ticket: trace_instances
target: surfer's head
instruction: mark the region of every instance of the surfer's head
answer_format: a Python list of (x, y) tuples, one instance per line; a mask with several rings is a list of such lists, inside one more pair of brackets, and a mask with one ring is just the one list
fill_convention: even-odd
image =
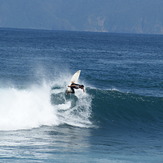
[(84, 89), (84, 85), (80, 85), (79, 88)]

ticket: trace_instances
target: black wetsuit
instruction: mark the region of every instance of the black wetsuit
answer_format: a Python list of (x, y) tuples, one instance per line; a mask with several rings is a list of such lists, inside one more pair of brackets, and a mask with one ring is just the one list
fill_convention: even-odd
[(80, 87), (80, 85), (78, 84), (73, 83), (72, 82), (71, 87), (72, 92), (70, 93), (75, 93), (74, 89), (79, 89)]

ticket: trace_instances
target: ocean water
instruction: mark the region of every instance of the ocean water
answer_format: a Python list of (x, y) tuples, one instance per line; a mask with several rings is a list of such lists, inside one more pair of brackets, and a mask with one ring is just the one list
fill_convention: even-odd
[[(40, 163), (45, 162), (77, 162), (81, 163), (85, 162), (112, 163), (162, 163), (163, 159), (163, 50), (163, 35), (157, 35), (112, 34), (108, 33), (73, 32), (63, 31), (26, 30), (8, 29), (0, 29), (0, 162), (23, 162), (27, 163), (32, 162)], [(86, 91), (84, 94), (81, 90), (76, 90), (75, 95), (66, 95), (65, 90), (72, 76), (77, 70), (81, 70), (81, 74), (79, 83), (85, 85)]]

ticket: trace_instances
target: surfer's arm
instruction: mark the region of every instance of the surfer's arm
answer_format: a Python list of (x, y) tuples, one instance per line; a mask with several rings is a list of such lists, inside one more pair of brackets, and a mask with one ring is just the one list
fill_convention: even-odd
[(67, 87), (74, 87), (74, 85), (70, 85)]
[(71, 87), (76, 88), (80, 86), (77, 84), (73, 84), (75, 85), (71, 85), (67, 87)]

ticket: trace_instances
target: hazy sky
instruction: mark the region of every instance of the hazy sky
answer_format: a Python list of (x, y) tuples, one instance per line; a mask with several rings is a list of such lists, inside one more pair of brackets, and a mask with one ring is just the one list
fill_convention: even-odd
[(64, 30), (88, 31), (115, 32), (140, 33), (163, 33), (163, 0), (0, 0), (0, 27), (21, 28), (45, 29)]

